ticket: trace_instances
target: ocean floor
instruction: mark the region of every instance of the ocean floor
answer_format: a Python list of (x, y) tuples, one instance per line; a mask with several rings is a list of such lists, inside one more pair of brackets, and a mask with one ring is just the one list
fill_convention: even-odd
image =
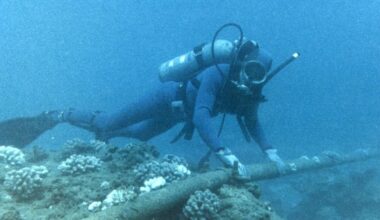
[[(37, 220), (68, 219), (72, 220), (81, 219), (100, 219), (99, 214), (105, 213), (101, 219), (125, 219), (122, 212), (108, 215), (111, 211), (122, 210), (124, 205), (134, 202), (138, 197), (166, 187), (172, 183), (197, 175), (197, 172), (188, 165), (185, 159), (172, 155), (160, 155), (154, 146), (143, 143), (131, 143), (123, 147), (110, 145), (97, 141), (86, 142), (79, 139), (68, 140), (61, 148), (53, 150), (38, 146), (32, 146), (21, 150), (8, 146), (0, 146), (0, 220)], [(260, 188), (254, 183), (247, 183), (241, 184), (231, 183), (223, 185), (219, 189), (196, 191), (185, 201), (170, 210), (166, 210), (153, 219), (281, 219), (275, 212), (269, 202), (260, 201)]]
[(273, 180), (259, 182), (262, 192), (262, 199), (271, 201), (271, 205), (276, 211), (280, 215), (285, 219), (332, 220), (355, 220), (359, 219), (368, 220), (375, 220), (380, 219), (380, 170), (378, 169), (380, 162), (379, 160), (369, 160), (369, 161), (339, 166), (332, 168), (317, 170), (303, 174), (293, 175)]

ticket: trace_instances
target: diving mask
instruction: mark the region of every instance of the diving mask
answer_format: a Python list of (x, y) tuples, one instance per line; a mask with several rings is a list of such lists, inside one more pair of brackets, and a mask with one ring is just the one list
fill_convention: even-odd
[(240, 84), (244, 84), (249, 87), (256, 85), (259, 85), (265, 82), (267, 78), (267, 76), (265, 68), (261, 63), (255, 60), (251, 60), (244, 63), (243, 64), (240, 71)]

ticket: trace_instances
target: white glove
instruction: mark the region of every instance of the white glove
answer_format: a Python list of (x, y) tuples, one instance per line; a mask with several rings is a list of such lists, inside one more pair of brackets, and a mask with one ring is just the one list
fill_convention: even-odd
[(216, 155), (220, 161), (221, 161), (228, 167), (229, 167), (233, 168), (236, 162), (237, 164), (237, 170), (238, 178), (241, 179), (249, 179), (250, 177), (246, 168), (239, 160), (228, 148), (224, 148), (216, 152)]
[(269, 149), (265, 151), (265, 152), (267, 156), (270, 161), (274, 162), (280, 174), (282, 174), (286, 173), (287, 167), (283, 160), (280, 157), (277, 153), (277, 149)]

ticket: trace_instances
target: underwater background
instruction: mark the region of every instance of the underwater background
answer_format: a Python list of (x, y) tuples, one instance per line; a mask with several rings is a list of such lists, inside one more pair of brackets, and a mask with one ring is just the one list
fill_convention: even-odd
[[(87, 0), (79, 1), (0, 1), (0, 62), (1, 120), (21, 116), (32, 116), (46, 110), (74, 108), (83, 109), (113, 111), (124, 106), (131, 97), (138, 97), (159, 84), (158, 67), (161, 63), (186, 52), (203, 42), (210, 42), (216, 29), (227, 22), (235, 22), (241, 25), (247, 38), (253, 39), (273, 55), (274, 67), (296, 51), (302, 56), (282, 72), (265, 88), (264, 93), (268, 100), (260, 109), (259, 116), (269, 141), (277, 148), (284, 159), (290, 159), (304, 155), (311, 155), (326, 150), (346, 152), (361, 148), (379, 148), (380, 116), (380, 61), (380, 25), (380, 0), (357, 1), (337, 0), (305, 1), (295, 0), (290, 2), (241, 0), (237, 1), (222, 0), (218, 1), (207, 0), (177, 1), (172, 0), (158, 1)], [(255, 143), (246, 143), (233, 117), (229, 117), (222, 134), (223, 141), (246, 164), (266, 161)], [(176, 127), (151, 141), (162, 153), (171, 153), (185, 157), (189, 161), (196, 161), (208, 150), (197, 135), (191, 142), (183, 141), (170, 146), (169, 141), (181, 127)], [(66, 140), (78, 137), (86, 140), (93, 138), (90, 133), (67, 125), (60, 125), (39, 138), (33, 143), (49, 147), (60, 147)], [(264, 190), (269, 190), (266, 199), (274, 201), (281, 200), (284, 185), (296, 177), (281, 180), (265, 181)], [(230, 29), (221, 35), (229, 39), (237, 38), (237, 31)], [(355, 165), (353, 169), (366, 169), (380, 164), (376, 163)], [(122, 145), (131, 141), (124, 138), (116, 138), (113, 143)], [(289, 206), (282, 201), (277, 203), (279, 209)], [(283, 208), (279, 215), (287, 216), (288, 212)], [(219, 126), (220, 117), (214, 123)], [(299, 201), (302, 195), (295, 195)]]

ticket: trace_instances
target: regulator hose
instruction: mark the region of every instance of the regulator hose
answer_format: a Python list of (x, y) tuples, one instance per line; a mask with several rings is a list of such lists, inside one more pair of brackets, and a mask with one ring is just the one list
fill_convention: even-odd
[[(216, 61), (215, 54), (214, 50), (215, 42), (218, 36), (222, 30), (228, 27), (234, 27), (237, 29), (238, 29), (240, 36), (236, 46), (237, 48), (237, 50), (238, 52), (243, 42), (244, 36), (241, 26), (235, 23), (227, 23), (223, 25), (215, 32), (211, 45), (211, 51), (214, 64), (217, 69), (222, 76), (224, 75), (223, 72)], [(235, 65), (234, 64), (236, 61), (237, 54), (240, 54), (237, 52), (232, 60), (231, 65)]]

